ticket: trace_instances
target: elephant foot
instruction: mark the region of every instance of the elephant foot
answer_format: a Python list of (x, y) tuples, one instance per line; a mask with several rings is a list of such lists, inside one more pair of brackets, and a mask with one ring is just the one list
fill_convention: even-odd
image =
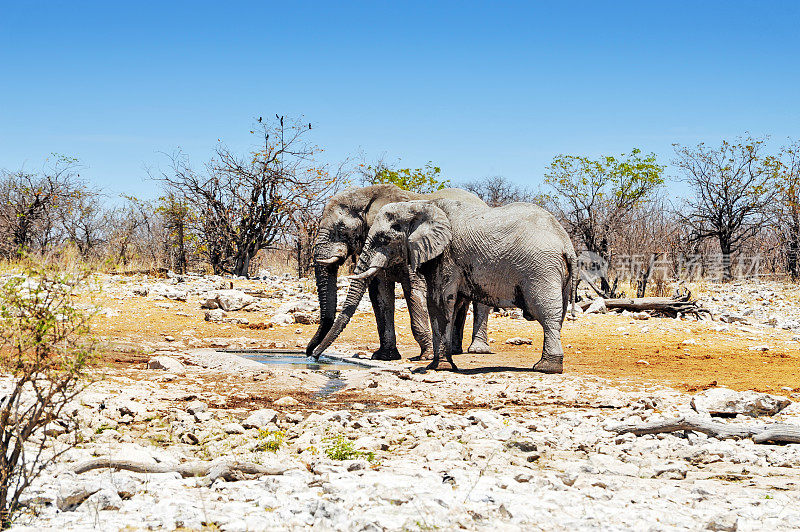
[(468, 349), (468, 353), (477, 354), (491, 354), (492, 352), (491, 348), (485, 341), (476, 339), (472, 343)]
[(409, 360), (412, 361), (423, 361), (434, 360), (434, 354), (431, 352), (423, 352), (418, 355), (410, 358)]
[(396, 347), (385, 349), (381, 348), (374, 352), (371, 358), (373, 360), (389, 361), (398, 360), (402, 358), (399, 352)]
[(563, 373), (563, 358), (551, 359), (547, 359), (543, 358), (535, 364), (532, 369), (535, 371), (550, 374), (559, 374)]
[(428, 365), (426, 369), (440, 371), (454, 371), (452, 372), (459, 371), (455, 364), (451, 361), (445, 360), (441, 360), (437, 362), (435, 361)]

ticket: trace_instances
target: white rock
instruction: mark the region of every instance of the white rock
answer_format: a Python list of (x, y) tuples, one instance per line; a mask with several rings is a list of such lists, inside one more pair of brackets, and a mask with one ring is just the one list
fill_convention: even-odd
[(204, 402), (195, 400), (189, 403), (186, 409), (188, 413), (195, 415), (204, 412), (208, 411), (208, 405)]
[(300, 300), (286, 303), (282, 305), (276, 310), (276, 314), (292, 314), (300, 312), (301, 313), (312, 313), (319, 309), (319, 303), (314, 301), (306, 300)]
[(113, 510), (117, 510), (121, 508), (122, 504), (122, 500), (115, 489), (105, 488), (91, 495), (81, 504), (80, 509), (84, 511)]
[(243, 434), (245, 431), (244, 427), (241, 424), (233, 422), (223, 424), (222, 429), (226, 434)]
[(244, 420), (242, 424), (244, 428), (254, 428), (261, 429), (274, 422), (277, 420), (278, 416), (277, 411), (270, 409), (261, 409), (253, 412)]
[(255, 302), (256, 298), (245, 293), (239, 290), (232, 289), (230, 290), (221, 290), (216, 293), (216, 301), (221, 308), (226, 311), (232, 311), (239, 310), (248, 305)]
[(74, 509), (83, 502), (90, 496), (103, 488), (102, 484), (96, 480), (85, 481), (78, 479), (71, 479), (60, 487), (56, 500), (56, 504), (59, 510), (64, 511), (70, 511)]
[(294, 318), (291, 314), (287, 314), (276, 314), (270, 319), (270, 323), (277, 326), (281, 326), (294, 324)]
[(297, 406), (301, 404), (301, 402), (297, 400), (290, 396), (285, 396), (274, 401), (273, 404), (277, 406)]
[(173, 358), (166, 356), (157, 356), (148, 360), (148, 369), (155, 369), (167, 371), (174, 374), (180, 375), (184, 375), (186, 371), (184, 365), (179, 361)]
[(789, 405), (791, 401), (784, 397), (751, 391), (738, 392), (725, 388), (713, 388), (697, 394), (691, 399), (691, 405), (697, 412), (708, 413), (712, 415), (731, 415), (742, 414), (751, 416), (774, 415)]
[(226, 315), (225, 311), (219, 308), (210, 310), (206, 310), (204, 316), (205, 321), (214, 322), (220, 322), (224, 320)]
[(530, 338), (524, 337), (513, 337), (506, 340), (505, 344), (518, 345), (530, 345), (532, 344), (532, 340)]
[(186, 301), (188, 294), (187, 290), (182, 290), (174, 286), (163, 283), (156, 283), (150, 290), (150, 294), (154, 294), (169, 299), (184, 301)]
[(217, 297), (209, 297), (211, 298), (206, 298), (204, 302), (202, 303), (201, 304), (201, 308), (204, 309), (210, 309), (212, 310), (220, 308), (216, 298)]
[(141, 296), (147, 296), (149, 292), (149, 288), (146, 286), (142, 285), (139, 285), (132, 287), (132, 292), (134, 295)]

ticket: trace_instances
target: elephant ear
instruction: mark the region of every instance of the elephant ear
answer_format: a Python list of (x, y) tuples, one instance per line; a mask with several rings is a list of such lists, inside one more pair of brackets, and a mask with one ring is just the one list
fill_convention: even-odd
[(417, 208), (417, 214), (409, 228), (408, 247), (409, 266), (413, 269), (417, 269), (420, 265), (441, 255), (452, 239), (452, 235), (450, 223), (444, 212), (436, 206), (426, 201), (419, 201)]

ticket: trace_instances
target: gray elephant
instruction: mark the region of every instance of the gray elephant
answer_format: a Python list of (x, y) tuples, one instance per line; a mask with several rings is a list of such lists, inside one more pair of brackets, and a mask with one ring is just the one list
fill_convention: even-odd
[[(333, 197), (324, 209), (314, 250), (315, 272), (320, 308), (320, 326), (306, 348), (310, 356), (330, 329), (334, 321), (337, 304), (337, 269), (347, 258), (361, 253), (370, 227), (380, 209), (388, 204), (413, 200), (445, 198), (485, 207), (485, 203), (472, 193), (458, 189), (444, 189), (428, 195), (418, 194), (401, 189), (395, 185), (383, 184), (347, 190)], [(396, 360), (401, 358), (397, 349), (394, 323), (395, 301), (395, 281), (401, 284), (410, 311), (412, 332), (421, 349), (420, 359), (432, 359), (434, 354), (434, 343), (431, 333), (426, 297), (427, 291), (425, 278), (401, 263), (384, 269), (369, 281), (369, 294), (375, 314), (381, 346), (373, 355), (373, 359)], [(489, 308), (477, 303), (474, 307), (473, 333), (469, 353), (490, 353), (486, 330)], [(466, 314), (465, 309), (457, 317), (454, 353), (462, 352), (461, 342)]]
[[(332, 343), (348, 322), (368, 280), (386, 269), (403, 265), (425, 277), (429, 291), (427, 299), (436, 346), (434, 359), (428, 369), (456, 369), (450, 354), (455, 317), (469, 299), (492, 306), (521, 308), (525, 319), (539, 321), (543, 329), (544, 337), (541, 359), (532, 367), (536, 371), (560, 374), (563, 370), (563, 351), (560, 338), (561, 329), (576, 278), (576, 255), (568, 234), (552, 214), (534, 204), (516, 203), (496, 208), (483, 207), (444, 199), (416, 201), (390, 204), (381, 209), (372, 225), (351, 282), (345, 306), (326, 336), (313, 352), (316, 357)], [(447, 361), (440, 366), (439, 361), (443, 354)]]

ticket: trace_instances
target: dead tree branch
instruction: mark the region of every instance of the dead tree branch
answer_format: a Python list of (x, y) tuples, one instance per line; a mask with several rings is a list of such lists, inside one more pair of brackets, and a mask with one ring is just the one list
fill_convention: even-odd
[(756, 443), (800, 443), (800, 427), (786, 424), (753, 424), (745, 425), (724, 423), (698, 417), (684, 416), (672, 419), (641, 423), (625, 423), (609, 429), (619, 434), (630, 433), (637, 435), (655, 434), (688, 431), (699, 432), (722, 439), (739, 439), (750, 438)]
[(214, 480), (219, 477), (227, 481), (242, 480), (248, 475), (262, 476), (267, 475), (280, 475), (296, 467), (286, 465), (264, 466), (250, 462), (221, 462), (217, 463), (206, 461), (200, 461), (169, 465), (165, 464), (151, 464), (121, 459), (100, 458), (80, 463), (73, 467), (72, 471), (77, 474), (101, 468), (108, 468), (116, 470), (123, 470), (140, 473), (168, 473), (177, 472), (183, 477), (200, 477), (207, 476)]

